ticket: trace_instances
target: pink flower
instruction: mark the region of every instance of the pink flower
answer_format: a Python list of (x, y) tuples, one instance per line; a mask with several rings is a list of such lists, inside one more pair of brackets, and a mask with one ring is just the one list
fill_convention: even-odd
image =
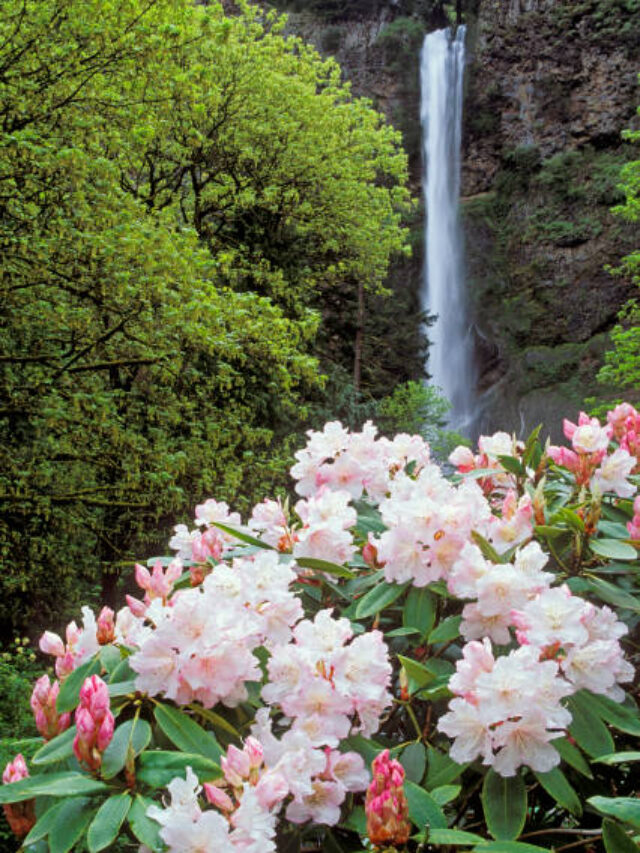
[(107, 685), (96, 674), (85, 680), (80, 691), (80, 704), (75, 714), (76, 734), (73, 744), (73, 749), (78, 761), (85, 764), (90, 770), (95, 771), (99, 768), (102, 762), (102, 755), (112, 739), (115, 725), (115, 721), (110, 709), (110, 703)]
[(59, 690), (59, 684), (56, 680), (51, 685), (48, 675), (44, 674), (35, 684), (31, 697), (30, 703), (35, 717), (36, 727), (45, 740), (49, 740), (69, 728), (71, 718), (70, 713), (58, 715), (56, 707), (56, 702)]
[(113, 642), (115, 638), (115, 632), (114, 611), (108, 607), (103, 607), (97, 619), (97, 640), (100, 645), (105, 645)]

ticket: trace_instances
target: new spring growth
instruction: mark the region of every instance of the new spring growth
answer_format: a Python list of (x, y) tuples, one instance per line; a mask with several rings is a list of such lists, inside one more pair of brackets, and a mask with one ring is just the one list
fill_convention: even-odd
[[(14, 834), (19, 838), (26, 836), (36, 822), (35, 809), (35, 799), (4, 805), (3, 810), (10, 827)], [(5, 785), (30, 777), (23, 755), (18, 753), (13, 761), (7, 764), (2, 775), (2, 780)]]
[(94, 675), (86, 679), (80, 691), (80, 704), (75, 714), (76, 730), (76, 736), (73, 743), (73, 749), (78, 761), (85, 764), (90, 770), (94, 771), (98, 769), (102, 762), (102, 755), (113, 737), (115, 721), (109, 706), (109, 697), (107, 685), (98, 676)]
[(408, 804), (403, 790), (404, 770), (397, 760), (389, 758), (389, 751), (385, 750), (374, 759), (372, 765), (373, 779), (367, 790), (365, 805), (367, 820), (367, 833), (372, 844), (379, 846), (401, 846), (407, 843), (411, 829), (408, 817)]
[(56, 707), (56, 702), (59, 691), (59, 684), (57, 680), (50, 684), (49, 676), (45, 674), (36, 681), (30, 700), (30, 704), (34, 714), (37, 729), (42, 736), (47, 741), (69, 728), (71, 717), (70, 713), (58, 714)]

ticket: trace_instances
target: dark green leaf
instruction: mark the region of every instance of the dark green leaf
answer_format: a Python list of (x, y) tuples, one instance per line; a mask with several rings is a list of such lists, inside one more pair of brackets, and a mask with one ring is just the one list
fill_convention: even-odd
[(111, 644), (102, 646), (99, 652), (99, 657), (102, 665), (107, 672), (107, 673), (111, 674), (122, 661), (120, 650), (117, 646), (109, 645)]
[(65, 801), (61, 809), (57, 812), (48, 836), (50, 853), (68, 853), (83, 835), (95, 812), (95, 806), (91, 805), (91, 800), (85, 797), (79, 797)]
[(271, 546), (241, 528), (239, 528), (222, 523), (223, 522), (211, 521), (212, 525), (231, 535), (240, 541), (261, 549), (274, 550)]
[(128, 813), (128, 823), (133, 833), (138, 840), (155, 852), (164, 849), (164, 845), (159, 835), (161, 828), (160, 824), (146, 816), (146, 812), (149, 807), (153, 805), (158, 805), (154, 801), (141, 795), (137, 795)]
[(120, 682), (133, 682), (137, 676), (137, 674), (130, 666), (128, 656), (122, 660), (120, 662), (111, 673), (109, 679), (109, 684), (114, 685)]
[(503, 468), (507, 471), (519, 477), (526, 476), (526, 470), (520, 460), (515, 457), (507, 455), (499, 455), (497, 458)]
[(85, 774), (77, 772), (59, 772), (61, 773), (42, 774), (34, 776), (9, 784), (0, 786), (0, 804), (24, 801), (39, 796), (64, 797), (104, 792), (108, 790), (108, 786), (103, 782), (97, 780)]
[(70, 728), (46, 743), (35, 753), (32, 759), (33, 764), (38, 765), (44, 765), (67, 759), (73, 754), (73, 742), (76, 733), (75, 726), (71, 726)]
[(610, 766), (613, 765), (627, 763), (634, 763), (640, 760), (640, 752), (636, 751), (623, 751), (604, 756), (594, 759), (596, 762), (605, 764)]
[(400, 762), (404, 768), (408, 780), (420, 784), (426, 768), (426, 750), (424, 746), (421, 742), (416, 742), (407, 746), (402, 752), (400, 758)]
[(482, 791), (482, 801), (485, 818), (489, 831), (494, 838), (500, 841), (505, 841), (516, 839), (522, 831), (526, 819), (527, 801), (527, 793), (522, 777), (518, 775), (511, 777), (502, 777), (490, 768), (485, 778)]
[(558, 804), (575, 815), (580, 816), (582, 813), (582, 808), (580, 800), (576, 792), (560, 769), (556, 767), (550, 771), (543, 773), (534, 771), (534, 774), (542, 786), (550, 796), (554, 798)]
[(26, 847), (45, 837), (50, 831), (55, 822), (58, 813), (65, 805), (65, 801), (59, 801), (52, 804), (37, 821), (24, 840), (23, 845)]
[(606, 853), (638, 853), (638, 846), (622, 827), (609, 819), (605, 819), (602, 826), (603, 834), (603, 840)]
[(432, 682), (435, 676), (424, 664), (402, 655), (397, 655), (398, 659), (407, 674), (409, 681), (409, 692), (414, 693), (422, 687)]
[(428, 767), (426, 781), (426, 786), (429, 790), (446, 785), (459, 778), (469, 764), (461, 765), (451, 759), (448, 753), (441, 752), (430, 746), (427, 751), (428, 759)]
[(482, 837), (472, 833), (454, 829), (445, 829), (437, 828), (430, 831), (428, 837), (429, 844), (447, 846), (470, 846), (485, 841)]
[(146, 720), (133, 718), (127, 721), (116, 728), (112, 739), (104, 753), (101, 771), (103, 778), (110, 779), (122, 770), (127, 762), (139, 754), (148, 744), (151, 738), (151, 727)]
[(433, 630), (429, 633), (428, 642), (430, 645), (449, 642), (456, 639), (459, 635), (459, 631), (462, 618), (461, 616), (450, 616), (445, 619)]
[(595, 712), (615, 728), (628, 734), (640, 736), (640, 714), (634, 701), (628, 696), (626, 704), (618, 703), (607, 697), (599, 694), (588, 693), (588, 701)]
[(640, 798), (634, 797), (613, 797), (593, 796), (586, 801), (599, 811), (605, 814), (610, 815), (640, 830)]
[(166, 736), (182, 751), (202, 755), (217, 763), (223, 753), (212, 733), (205, 730), (194, 720), (182, 711), (167, 705), (158, 703), (155, 709), (154, 714), (157, 723)]
[(462, 785), (445, 785), (429, 790), (429, 792), (438, 805), (442, 806), (456, 799), (462, 789)]
[(487, 842), (474, 848), (473, 853), (503, 853), (549, 853), (549, 849), (522, 842), (502, 840)]
[(108, 847), (118, 837), (120, 829), (127, 815), (132, 804), (131, 796), (127, 791), (113, 796), (103, 802), (88, 829), (87, 838), (90, 853), (98, 853)]
[(553, 739), (553, 747), (559, 752), (563, 760), (587, 778), (592, 779), (593, 775), (589, 766), (581, 751), (565, 737)]
[(367, 766), (370, 766), (378, 754), (383, 751), (384, 747), (380, 744), (361, 735), (352, 735), (341, 742), (342, 745), (348, 749), (354, 751), (363, 757)]
[(445, 816), (440, 807), (428, 792), (416, 784), (410, 781), (406, 781), (404, 787), (405, 793), (409, 807), (409, 817), (416, 827), (420, 830), (427, 828), (446, 828), (447, 824)]
[(73, 710), (77, 705), (79, 701), (79, 692), (85, 679), (95, 674), (99, 674), (101, 670), (101, 664), (98, 657), (94, 657), (70, 673), (61, 685), (56, 704), (57, 710), (59, 714)]
[(436, 616), (436, 601), (432, 593), (426, 588), (420, 588), (412, 586), (406, 598), (403, 611), (403, 625), (408, 628), (410, 627), (418, 630), (421, 640), (425, 639), (433, 628)]
[(488, 541), (476, 531), (472, 531), (472, 537), (475, 543), (480, 549), (484, 557), (488, 560), (497, 564), (504, 562), (502, 558)]
[(356, 610), (356, 618), (360, 619), (366, 618), (379, 612), (394, 602), (403, 592), (407, 588), (408, 584), (391, 584), (384, 582), (378, 585), (365, 594), (359, 601)]
[(606, 726), (594, 711), (591, 706), (590, 694), (581, 691), (568, 699), (567, 703), (573, 719), (569, 729), (570, 734), (581, 748), (592, 757), (609, 754), (615, 751), (614, 742)]
[(345, 566), (328, 561), (320, 559), (308, 557), (301, 557), (295, 559), (296, 564), (302, 568), (309, 569), (342, 578), (352, 579), (357, 575)]
[(201, 783), (220, 778), (221, 774), (220, 766), (215, 762), (199, 754), (158, 750), (143, 752), (138, 759), (137, 780), (154, 788), (165, 788), (171, 780), (178, 776), (185, 777), (186, 767), (191, 767)]
[(589, 589), (600, 599), (621, 609), (630, 610), (634, 612), (640, 612), (640, 599), (636, 598), (612, 583), (601, 578), (592, 577), (587, 580)]

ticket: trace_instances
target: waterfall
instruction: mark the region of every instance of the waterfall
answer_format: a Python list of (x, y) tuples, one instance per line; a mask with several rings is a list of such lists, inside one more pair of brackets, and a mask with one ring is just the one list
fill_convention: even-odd
[(440, 388), (452, 405), (448, 424), (459, 432), (470, 433), (473, 427), (475, 383), (473, 365), (472, 338), (467, 316), (463, 269), (462, 237), (458, 212), (460, 188), (460, 162), (465, 26), (459, 26), (454, 37), (450, 29), (436, 31), (426, 35), (421, 56), (421, 119), (423, 131), (424, 193), (426, 210), (425, 259), (422, 308), (438, 318), (428, 332), (430, 340), (429, 371), (432, 383)]

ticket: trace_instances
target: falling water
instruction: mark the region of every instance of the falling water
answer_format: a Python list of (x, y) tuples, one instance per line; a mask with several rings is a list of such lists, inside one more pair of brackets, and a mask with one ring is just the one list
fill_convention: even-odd
[(460, 26), (454, 36), (449, 28), (426, 35), (421, 56), (421, 114), (425, 171), (424, 188), (426, 211), (425, 253), (426, 257), (422, 307), (438, 318), (429, 331), (430, 342), (429, 371), (434, 385), (439, 386), (452, 405), (449, 422), (457, 431), (470, 433), (473, 425), (474, 397), (474, 379), (471, 334), (467, 317), (463, 274), (462, 239), (458, 213), (458, 202), (460, 190), (460, 160), (465, 27)]

